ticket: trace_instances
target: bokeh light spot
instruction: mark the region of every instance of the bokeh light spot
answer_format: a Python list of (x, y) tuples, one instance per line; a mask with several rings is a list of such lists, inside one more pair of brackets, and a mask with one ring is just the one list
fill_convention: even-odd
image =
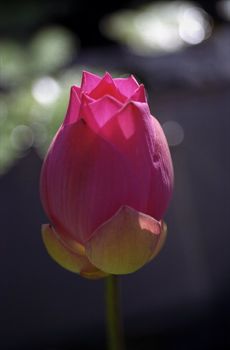
[(184, 138), (184, 131), (182, 127), (178, 122), (174, 121), (166, 121), (162, 126), (163, 129), (168, 142), (169, 146), (176, 146), (182, 143)]
[(143, 54), (167, 52), (171, 52), (176, 51), (188, 45), (198, 44), (209, 37), (212, 31), (212, 25), (210, 16), (202, 9), (197, 6), (193, 3), (188, 1), (168, 1), (160, 2), (161, 1), (142, 6), (131, 11), (124, 9), (116, 13), (107, 15), (101, 22), (100, 27), (102, 31), (105, 35), (126, 45), (133, 51), (138, 54)]
[(191, 7), (181, 11), (181, 13), (179, 17), (179, 34), (182, 39), (183, 40), (187, 43), (192, 45), (197, 44), (201, 42), (206, 38), (209, 33), (211, 29), (208, 23), (205, 18), (203, 11), (199, 8)]
[(48, 105), (54, 103), (58, 98), (60, 94), (61, 90), (60, 86), (56, 80), (51, 77), (47, 76), (36, 80), (32, 87), (32, 94), (36, 101), (41, 104), (44, 105)]

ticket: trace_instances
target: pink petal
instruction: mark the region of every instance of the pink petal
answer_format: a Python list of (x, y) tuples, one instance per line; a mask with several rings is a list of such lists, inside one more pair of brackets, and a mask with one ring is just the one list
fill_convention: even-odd
[(96, 101), (90, 102), (87, 104), (82, 112), (82, 114), (89, 125), (93, 130), (98, 131), (117, 111), (121, 109), (122, 105), (121, 103), (112, 97), (107, 95), (106, 95)]
[[(155, 118), (151, 117), (147, 104), (135, 102), (129, 102), (117, 112), (99, 129), (91, 127), (88, 117), (75, 123), (60, 128), (50, 147), (48, 154), (43, 166), (41, 177), (41, 194), (43, 204), (48, 215), (56, 230), (66, 238), (83, 244), (99, 226), (111, 217), (121, 206), (126, 205), (160, 220), (166, 209), (171, 196), (173, 179), (173, 173), (170, 155), (165, 137), (159, 124)], [(102, 110), (94, 106), (95, 112), (89, 111), (93, 117)], [(110, 98), (108, 103), (118, 103)], [(113, 106), (108, 109), (112, 111)]]
[(145, 89), (143, 84), (141, 84), (135, 91), (133, 95), (131, 95), (130, 100), (133, 101), (142, 102), (146, 103), (147, 101), (146, 95), (145, 93)]
[(126, 159), (127, 171), (133, 176), (128, 181), (127, 187), (129, 187), (131, 193), (124, 204), (128, 205), (139, 211), (147, 214), (160, 220), (164, 214), (171, 197), (173, 181), (173, 172), (171, 159), (166, 139), (160, 126), (156, 119), (150, 115), (147, 105), (143, 103), (130, 102), (122, 109), (100, 129), (99, 134), (116, 148)]
[(90, 93), (99, 83), (101, 80), (102, 79), (98, 76), (92, 73), (85, 71), (84, 71), (82, 75), (81, 90), (84, 92)]
[(128, 171), (126, 161), (123, 155), (118, 152), (111, 144), (102, 139), (97, 135), (81, 120), (76, 123), (63, 128), (59, 131), (44, 163), (41, 176), (41, 198), (46, 211), (57, 232), (68, 238), (83, 244), (97, 227), (107, 220), (124, 204), (129, 204), (128, 199), (135, 188), (127, 186), (127, 182), (134, 175)]
[(81, 88), (76, 85), (73, 85), (72, 87), (76, 93), (79, 99), (80, 101), (81, 99), (81, 94), (82, 96)]
[(81, 105), (79, 113), (80, 118), (81, 118), (86, 121), (87, 125), (89, 125), (92, 130), (98, 130), (98, 125), (96, 120), (89, 107), (89, 104), (94, 102), (95, 100), (88, 96), (88, 95), (84, 93), (82, 94)]
[(78, 87), (74, 86), (71, 87), (69, 103), (67, 111), (63, 124), (66, 125), (74, 123), (79, 119), (80, 100), (79, 97), (78, 93), (79, 93)]
[(46, 224), (42, 226), (42, 236), (44, 244), (49, 254), (59, 265), (68, 270), (72, 272), (77, 273), (84, 277), (92, 279), (96, 279), (101, 278), (106, 276), (106, 274), (98, 269), (93, 265), (89, 261), (85, 254), (79, 254), (75, 251), (71, 250), (61, 239), (50, 225)]
[(97, 86), (90, 92), (89, 96), (93, 98), (94, 99), (98, 99), (104, 96), (105, 95), (109, 95), (113, 97), (119, 101), (122, 102), (126, 101), (127, 98), (122, 94), (120, 92), (115, 85), (113, 80), (109, 73), (106, 73)]
[(113, 217), (98, 228), (86, 244), (86, 254), (93, 265), (104, 272), (112, 274), (126, 274), (134, 272), (146, 264), (154, 255), (161, 236), (161, 224), (153, 218), (124, 205)]
[[(154, 133), (151, 123), (151, 118), (147, 104), (130, 101), (121, 109), (116, 112), (113, 116), (100, 130), (100, 135), (105, 138), (115, 146), (122, 152), (130, 151), (130, 146), (129, 144), (131, 141), (134, 147), (138, 149), (143, 141), (144, 145), (147, 137), (151, 143), (152, 141), (153, 143)], [(138, 137), (138, 141), (135, 146), (133, 141), (137, 141)]]
[(113, 79), (114, 82), (116, 86), (122, 94), (128, 98), (133, 95), (136, 90), (139, 86), (139, 85), (135, 78), (131, 75), (130, 77), (126, 78), (117, 78)]

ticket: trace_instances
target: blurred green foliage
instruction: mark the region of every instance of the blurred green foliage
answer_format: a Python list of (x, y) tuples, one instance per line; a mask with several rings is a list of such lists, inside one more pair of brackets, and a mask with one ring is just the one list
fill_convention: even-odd
[(77, 52), (76, 40), (69, 31), (64, 28), (58, 27), (52, 27), (43, 29), (35, 35), (29, 43), (25, 44), (10, 40), (0, 40), (0, 68), (1, 72), (0, 77), (0, 175), (4, 173), (13, 165), (15, 160), (25, 155), (30, 148), (34, 147), (40, 156), (43, 157), (51, 140), (65, 116), (68, 102), (70, 89), (71, 85), (80, 83), (83, 68), (72, 64), (74, 56)]
[[(24, 45), (12, 40), (0, 40), (0, 70), (1, 68), (0, 80), (0, 174), (4, 173), (9, 167), (13, 164), (14, 160), (24, 155), (31, 146), (35, 147), (40, 155), (44, 155), (45, 150), (61, 121), (65, 112), (71, 82), (65, 78), (68, 71), (68, 66), (72, 59), (76, 51), (76, 41), (66, 29), (59, 27), (51, 27), (42, 30), (36, 34), (28, 44)], [(75, 84), (79, 82), (80, 72), (79, 68), (74, 66), (72, 74)], [(44, 88), (44, 82), (48, 82), (48, 86)], [(43, 84), (39, 84), (42, 80)]]
[(179, 1), (158, 1), (147, 4), (140, 4), (140, 6), (134, 9), (121, 9), (120, 11), (109, 14), (102, 20), (100, 27), (105, 36), (117, 41), (121, 44), (126, 46), (137, 55), (162, 55), (162, 53), (169, 53), (177, 51), (189, 45), (195, 45), (200, 43), (209, 37), (212, 31), (212, 21), (209, 15), (195, 3), (189, 1), (181, 0)]

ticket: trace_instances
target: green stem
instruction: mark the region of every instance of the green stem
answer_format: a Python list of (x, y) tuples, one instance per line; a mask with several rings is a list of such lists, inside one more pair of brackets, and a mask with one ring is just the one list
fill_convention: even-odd
[(124, 350), (124, 344), (122, 327), (120, 307), (118, 277), (113, 275), (106, 278), (106, 302), (107, 324), (107, 334), (108, 350)]

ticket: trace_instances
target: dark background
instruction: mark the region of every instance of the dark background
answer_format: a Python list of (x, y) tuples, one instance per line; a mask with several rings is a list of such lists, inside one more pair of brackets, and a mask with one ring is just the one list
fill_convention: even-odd
[[(73, 56), (69, 65), (73, 64), (90, 66), (92, 71), (99, 69), (103, 71), (114, 69), (133, 74), (146, 86), (152, 111), (163, 124), (169, 120), (177, 123), (185, 134), (181, 143), (170, 147), (175, 169), (175, 189), (173, 199), (165, 218), (169, 232), (165, 247), (157, 259), (136, 273), (121, 278), (123, 313), (128, 349), (228, 349), (230, 345), (229, 333), (230, 293), (229, 181), (230, 69), (230, 23), (217, 12), (216, 1), (199, 2), (213, 20), (213, 32), (209, 39), (198, 45), (189, 46), (178, 52), (156, 55), (138, 55), (102, 35), (98, 23), (105, 14), (123, 7), (134, 8), (140, 5), (139, 1), (109, 1), (104, 4), (87, 1), (15, 1), (9, 0), (0, 6), (0, 20), (1, 38), (12, 38), (20, 43), (27, 42), (40, 28), (52, 24), (60, 24), (71, 30), (80, 43), (77, 54)], [(4, 350), (31, 349), (53, 350), (62, 349), (105, 349), (104, 292), (104, 281), (89, 281), (62, 269), (49, 258), (41, 242), (40, 226), (47, 221), (39, 200), (39, 176), (42, 160), (33, 146), (16, 160), (0, 178), (0, 274), (1, 278), (0, 293), (0, 348)], [(1, 95), (5, 97), (15, 87), (4, 83), (0, 87)], [(4, 136), (2, 131), (0, 135), (0, 146)]]

